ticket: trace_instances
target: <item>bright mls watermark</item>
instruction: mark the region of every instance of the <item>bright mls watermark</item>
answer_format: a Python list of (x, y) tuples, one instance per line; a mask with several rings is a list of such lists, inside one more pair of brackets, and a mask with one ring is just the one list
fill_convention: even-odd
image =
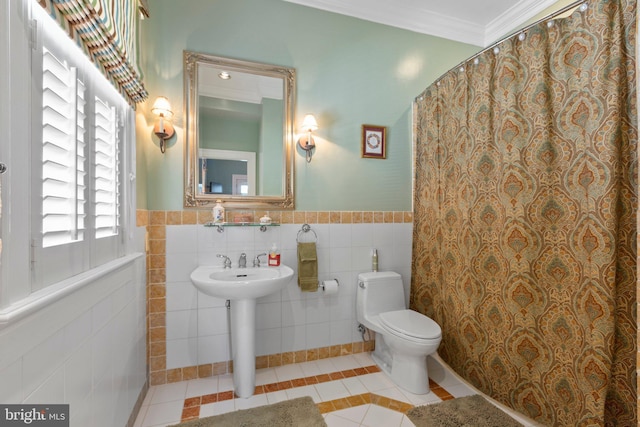
[(40, 405), (12, 404), (6, 405), (0, 404), (0, 427), (28, 426), (47, 427), (69, 427), (69, 404)]

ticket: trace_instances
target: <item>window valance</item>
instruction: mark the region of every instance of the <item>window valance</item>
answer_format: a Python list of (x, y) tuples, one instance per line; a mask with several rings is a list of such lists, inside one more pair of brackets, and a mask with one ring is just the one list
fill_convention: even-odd
[(103, 73), (125, 97), (130, 103), (134, 104), (145, 100), (148, 95), (142, 81), (142, 74), (138, 66), (137, 55), (137, 16), (137, 0), (37, 0), (40, 4), (62, 27), (69, 35), (86, 53), (93, 62), (98, 65)]

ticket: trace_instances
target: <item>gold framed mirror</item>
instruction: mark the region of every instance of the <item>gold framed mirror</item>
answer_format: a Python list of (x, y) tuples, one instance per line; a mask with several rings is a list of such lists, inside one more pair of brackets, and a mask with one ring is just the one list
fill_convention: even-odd
[(184, 161), (184, 207), (206, 206), (220, 199), (227, 208), (249, 209), (294, 209), (294, 195), (293, 120), (295, 108), (295, 69), (286, 67), (227, 58), (184, 50), (184, 79), (186, 130)]

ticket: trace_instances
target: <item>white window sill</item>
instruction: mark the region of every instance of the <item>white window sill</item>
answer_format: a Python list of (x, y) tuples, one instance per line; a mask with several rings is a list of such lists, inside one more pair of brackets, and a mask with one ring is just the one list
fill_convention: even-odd
[(109, 262), (100, 266), (67, 279), (33, 293), (27, 297), (18, 301), (7, 307), (0, 310), (0, 330), (26, 317), (74, 292), (88, 284), (130, 263), (143, 256), (143, 253), (133, 253)]

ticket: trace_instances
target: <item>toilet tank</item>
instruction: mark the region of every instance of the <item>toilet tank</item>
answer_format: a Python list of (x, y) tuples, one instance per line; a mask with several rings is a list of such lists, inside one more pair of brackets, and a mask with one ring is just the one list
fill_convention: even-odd
[(401, 275), (394, 272), (370, 272), (359, 274), (356, 295), (356, 316), (358, 321), (368, 327), (371, 327), (368, 318), (383, 312), (406, 309), (403, 283)]

